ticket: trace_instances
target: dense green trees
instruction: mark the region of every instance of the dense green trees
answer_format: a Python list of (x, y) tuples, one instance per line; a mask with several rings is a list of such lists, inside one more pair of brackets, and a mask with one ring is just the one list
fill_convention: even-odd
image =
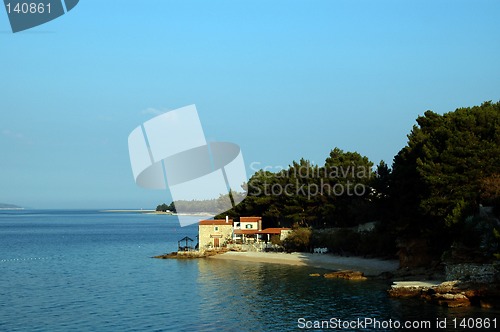
[(175, 213), (176, 211), (174, 203), (172, 201), (172, 203), (168, 205), (164, 203), (157, 206), (156, 211), (161, 212), (165, 212), (169, 211)]
[(408, 137), (408, 144), (398, 154), (394, 160), (389, 192), (393, 210), (390, 217), (395, 225), (401, 229), (401, 235), (409, 237), (426, 236), (431, 242), (432, 248), (438, 252), (445, 249), (453, 242), (455, 233), (463, 224), (466, 216), (477, 214), (480, 203), (490, 204), (497, 200), (496, 180), (500, 172), (500, 103), (485, 102), (480, 106), (458, 109), (454, 112), (439, 115), (429, 110), (424, 115), (417, 118), (417, 124)]
[(347, 226), (354, 226), (374, 219), (375, 203), (379, 200), (372, 186), (378, 177), (378, 173), (373, 173), (373, 163), (367, 158), (355, 152), (345, 152), (335, 147), (331, 152), (323, 165), (315, 165), (304, 159), (292, 163), (288, 168), (275, 173), (267, 171), (259, 171), (254, 174), (245, 187), (248, 193), (247, 198), (239, 205), (229, 213), (235, 215), (262, 215), (269, 225), (282, 226), (289, 226), (294, 225), (306, 227), (312, 226), (317, 228)]
[(445, 221), (449, 225), (457, 222), (464, 213), (469, 214), (475, 211), (481, 202), (480, 195), (481, 182), (485, 179), (494, 175), (500, 173), (500, 111), (499, 104), (485, 103), (479, 107), (463, 108), (442, 116), (429, 111), (416, 120), (420, 127), (415, 127), (409, 137), (408, 146), (399, 153), (394, 165), (396, 182), (401, 179), (398, 178), (400, 166), (405, 167), (409, 165), (414, 168), (415, 173), (412, 179), (420, 188), (421, 199), (419, 203), (419, 209), (422, 214), (434, 220)]

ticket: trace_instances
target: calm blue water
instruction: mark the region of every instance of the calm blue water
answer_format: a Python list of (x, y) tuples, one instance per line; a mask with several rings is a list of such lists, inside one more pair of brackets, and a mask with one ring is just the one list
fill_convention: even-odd
[(431, 320), (461, 317), (499, 317), (498, 312), (474, 309), (447, 309), (423, 304), (419, 302), (389, 299), (386, 294), (387, 283), (378, 281), (354, 282), (309, 277), (309, 273), (324, 272), (313, 268), (204, 259), (194, 260), (157, 260), (151, 256), (175, 250), (179, 239), (187, 235), (194, 239), (197, 233), (197, 226), (180, 228), (174, 216), (115, 213), (105, 213), (97, 211), (0, 211), (0, 331), (273, 331), (298, 330), (298, 319), (302, 317), (307, 320), (328, 320), (332, 318), (347, 320), (369, 317), (381, 320)]

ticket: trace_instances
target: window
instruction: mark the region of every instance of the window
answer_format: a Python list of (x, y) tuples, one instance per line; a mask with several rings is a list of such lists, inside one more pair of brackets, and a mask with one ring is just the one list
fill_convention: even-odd
[(214, 231), (219, 231), (219, 227), (217, 226), (215, 226), (214, 229)]
[(245, 228), (249, 229), (253, 228), (253, 225), (251, 224), (246, 224)]

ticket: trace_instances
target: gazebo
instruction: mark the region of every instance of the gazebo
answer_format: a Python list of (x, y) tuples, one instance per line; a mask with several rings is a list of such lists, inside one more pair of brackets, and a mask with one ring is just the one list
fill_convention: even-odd
[(190, 251), (194, 249), (192, 245), (192, 243), (195, 241), (187, 236), (185, 236), (185, 237), (178, 241), (178, 251)]

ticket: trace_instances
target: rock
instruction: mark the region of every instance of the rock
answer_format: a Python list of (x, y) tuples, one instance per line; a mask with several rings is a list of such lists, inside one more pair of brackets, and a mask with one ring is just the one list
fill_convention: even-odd
[(465, 307), (473, 305), (488, 308), (495, 308), (499, 307), (500, 297), (500, 285), (496, 284), (473, 283), (469, 282), (465, 283), (457, 280), (434, 284), (431, 282), (413, 282), (407, 281), (397, 282), (388, 290), (388, 294), (392, 297), (403, 298), (419, 298), (427, 302), (436, 304), (441, 306), (452, 307)]
[(311, 277), (318, 277), (321, 275), (318, 273), (313, 273), (308, 275)]
[[(432, 288), (435, 293), (448, 293), (453, 292), (454, 286), (455, 287), (459, 282), (457, 281), (446, 281)], [(454, 292), (455, 294), (457, 291)]]
[(164, 259), (191, 259), (204, 258), (227, 252), (227, 250), (223, 249), (218, 249), (220, 250), (216, 250), (194, 251), (184, 251), (172, 252), (168, 254), (153, 256), (153, 258)]
[(489, 309), (493, 308), (493, 304), (489, 302), (486, 300), (480, 300), (480, 307), (482, 308)]
[(172, 253), (162, 255), (154, 256), (152, 257), (155, 258), (162, 259), (177, 258), (177, 252), (170, 252)]
[(367, 280), (367, 279), (362, 272), (358, 271), (346, 270), (342, 270), (344, 271), (341, 271), (323, 274), (325, 278), (334, 278), (350, 280)]
[(411, 268), (424, 267), (432, 266), (433, 259), (431, 254), (429, 251), (429, 244), (428, 240), (421, 238), (414, 238), (410, 239), (399, 239), (397, 242), (398, 251), (398, 255), (401, 267), (407, 268)]
[(394, 283), (388, 291), (389, 295), (392, 297), (404, 298), (419, 297), (426, 295), (430, 292), (431, 287), (441, 284), (439, 282), (425, 281), (399, 281)]
[(453, 294), (447, 293), (443, 294), (439, 293), (431, 296), (431, 301), (434, 302), (439, 305), (448, 307), (452, 308), (459, 307), (467, 307), (471, 305), (471, 303), (468, 297), (463, 294)]
[(421, 296), (423, 291), (422, 288), (418, 287), (392, 287), (392, 288), (388, 290), (388, 292), (391, 297), (402, 298), (410, 298), (419, 297)]

